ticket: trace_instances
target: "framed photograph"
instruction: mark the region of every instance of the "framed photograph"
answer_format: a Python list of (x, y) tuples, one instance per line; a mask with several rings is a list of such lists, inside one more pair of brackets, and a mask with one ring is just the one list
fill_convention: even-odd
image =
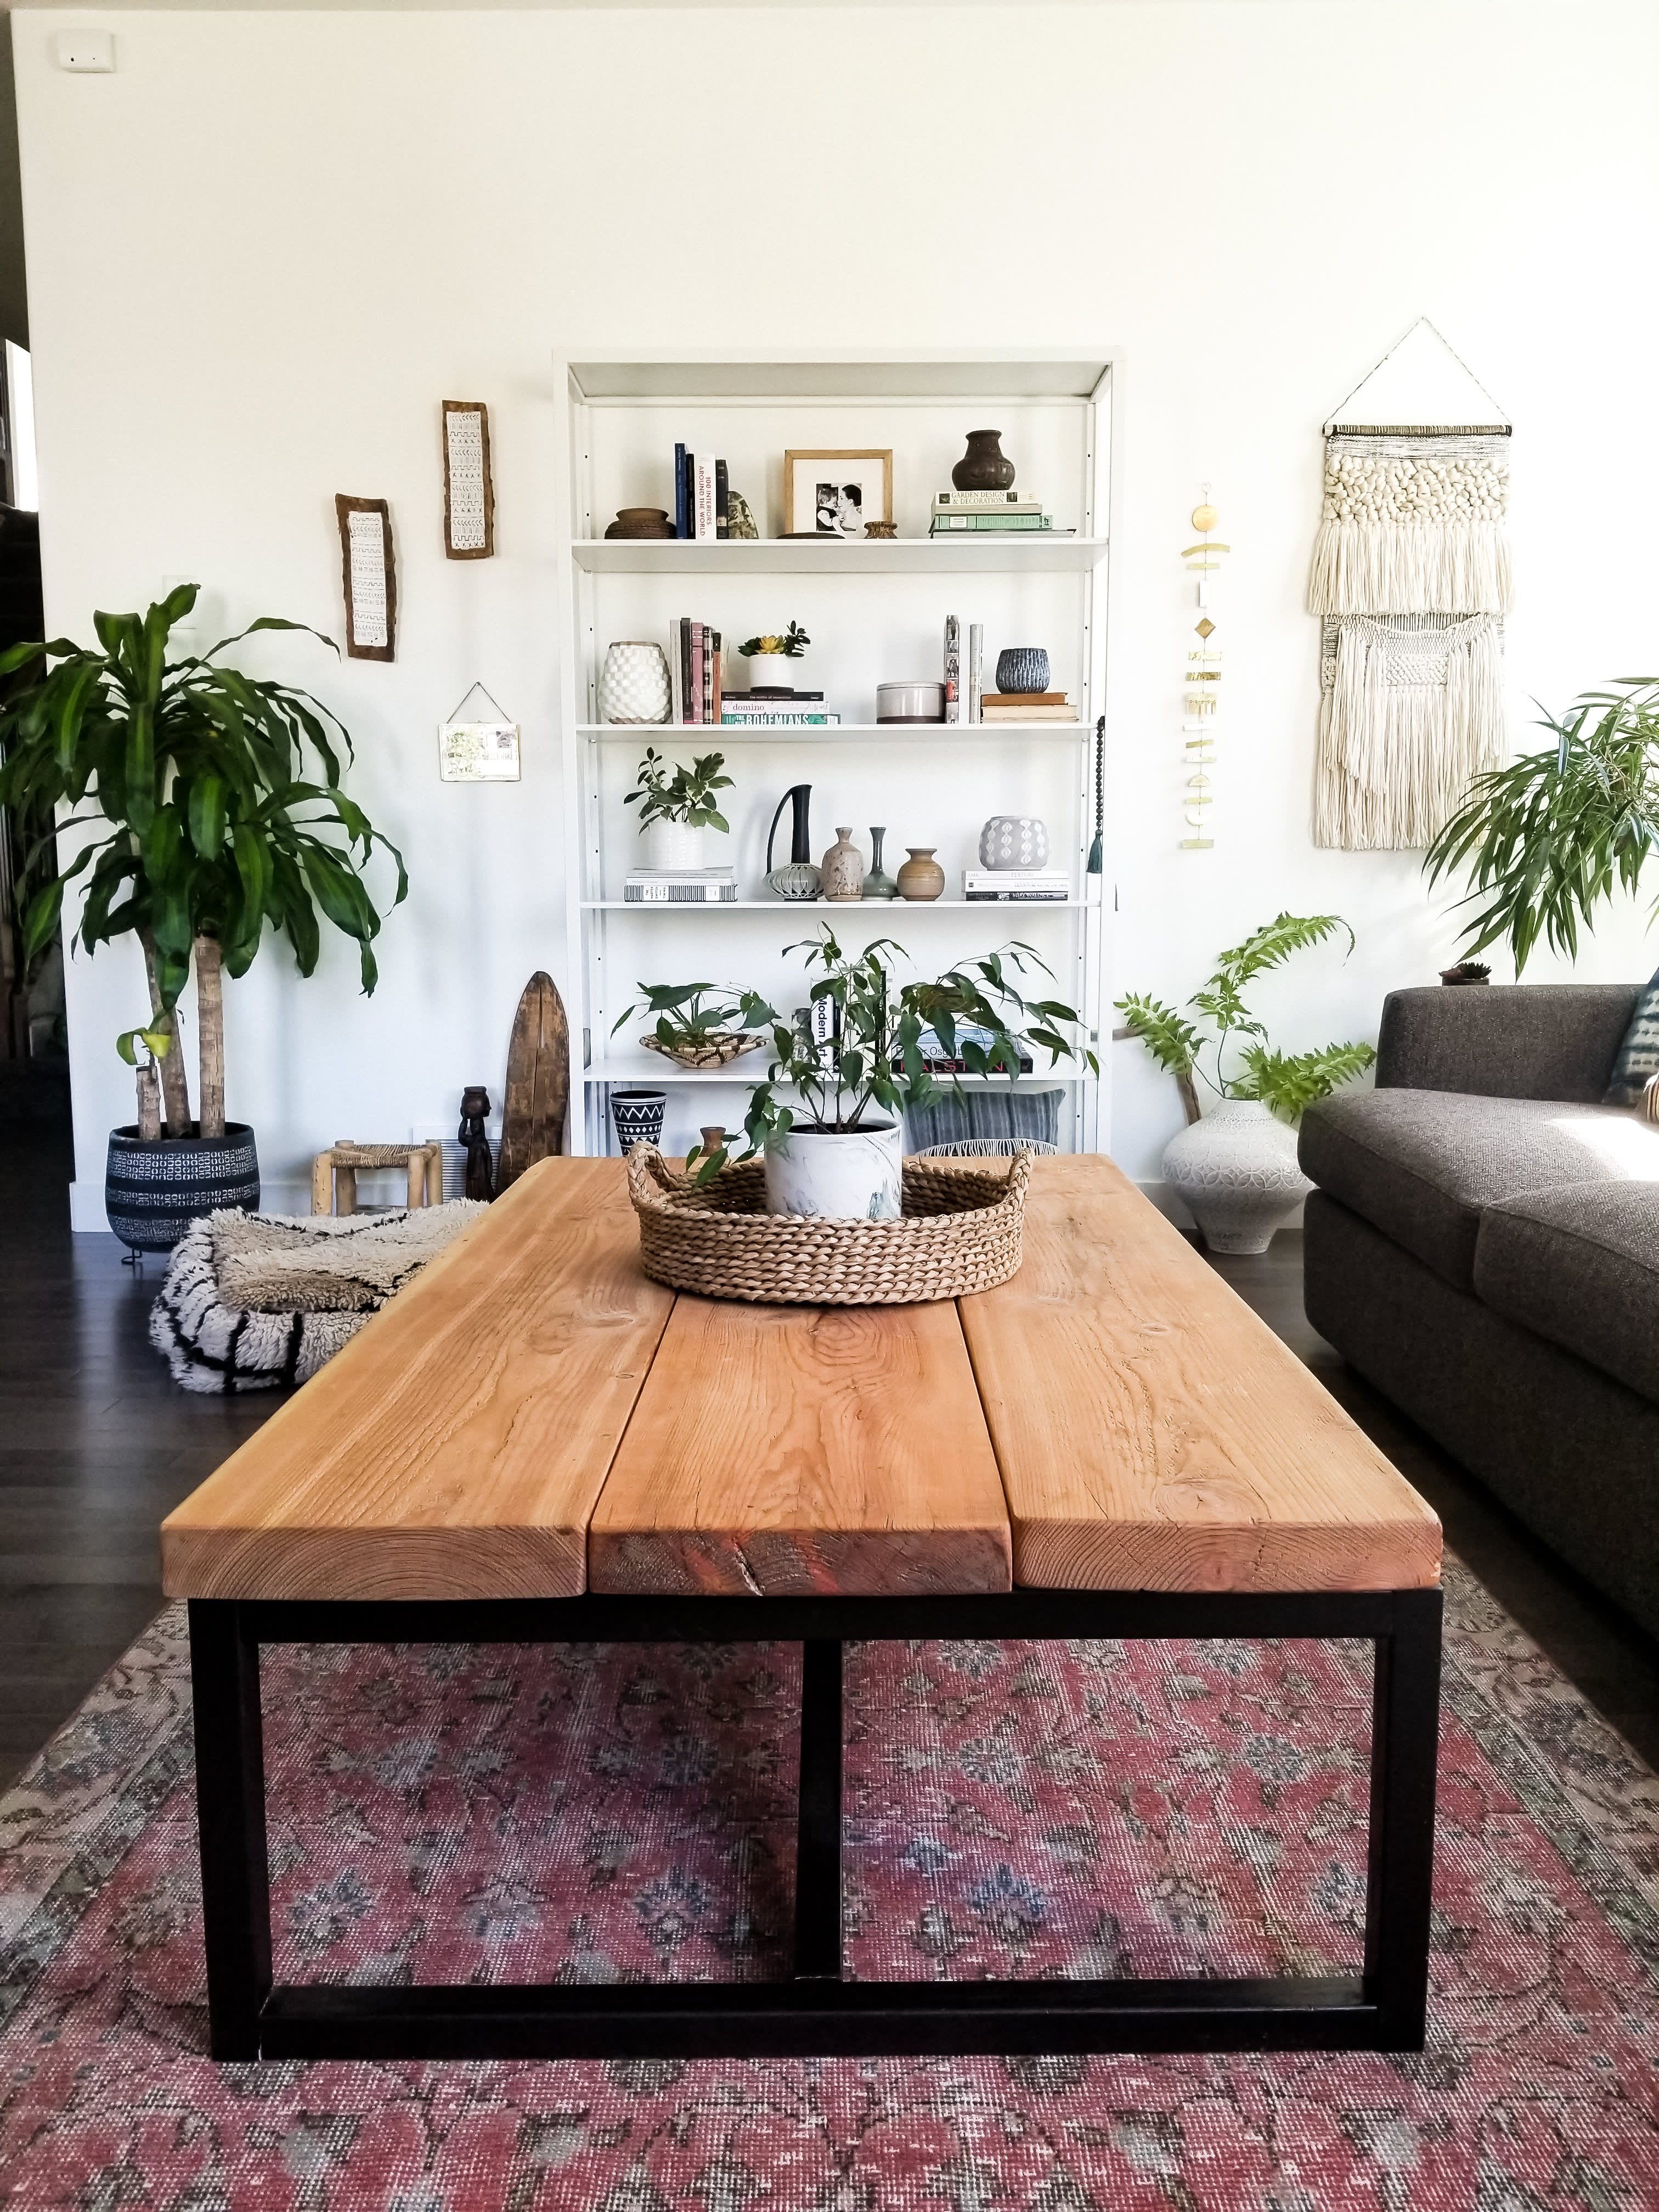
[(863, 538), (867, 522), (892, 522), (892, 451), (833, 449), (822, 451), (789, 450), (785, 454), (785, 528), (788, 535), (814, 534), (849, 538)]

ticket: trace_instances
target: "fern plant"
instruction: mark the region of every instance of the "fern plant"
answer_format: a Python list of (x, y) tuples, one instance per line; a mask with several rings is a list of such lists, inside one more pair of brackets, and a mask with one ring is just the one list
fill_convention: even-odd
[(1306, 1107), (1370, 1067), (1376, 1057), (1373, 1047), (1362, 1042), (1335, 1043), (1301, 1054), (1285, 1054), (1271, 1048), (1264, 1025), (1250, 1012), (1243, 991), (1255, 978), (1283, 964), (1296, 953), (1343, 933), (1352, 951), (1354, 933), (1339, 915), (1299, 917), (1283, 912), (1219, 957), (1214, 974), (1186, 1003), (1199, 1021), (1148, 995), (1128, 994), (1115, 1002), (1127, 1029), (1177, 1081), (1190, 1121), (1200, 1118), (1195, 1079), (1206, 1052), (1213, 1072), (1204, 1078), (1221, 1098), (1261, 1101), (1282, 1120), (1297, 1122)]
[(1576, 957), (1579, 927), (1618, 886), (1632, 894), (1659, 842), (1659, 678), (1620, 679), (1609, 690), (1584, 693), (1564, 717), (1540, 716), (1555, 743), (1475, 778), (1467, 797), (1425, 854), (1431, 883), (1468, 866), (1472, 886), (1462, 904), (1486, 901), (1463, 929), (1468, 955), (1506, 939), (1519, 976), (1540, 936), (1557, 951)]

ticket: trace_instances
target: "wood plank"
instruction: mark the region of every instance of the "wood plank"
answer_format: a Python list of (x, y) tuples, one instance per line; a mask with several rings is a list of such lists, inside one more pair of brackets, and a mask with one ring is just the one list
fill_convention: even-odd
[(1038, 1159), (1027, 1207), (1023, 1268), (1009, 1283), (960, 1302), (963, 1326), (1009, 1502), (1018, 1584), (1099, 1589), (1277, 1590), (1364, 1589), (1431, 1585), (1438, 1581), (1442, 1534), (1435, 1514), (1307, 1371), (1109, 1159), (1086, 1157)]
[(163, 1583), (169, 1596), (351, 1599), (563, 1596), (583, 1589), (587, 1519), (674, 1301), (639, 1271), (636, 1228), (619, 1161), (562, 1159), (532, 1168), (473, 1229), (435, 1260), (162, 1525)]
[(551, 977), (538, 970), (526, 985), (517, 1007), (509, 1043), (500, 1151), (495, 1176), (497, 1195), (505, 1191), (528, 1167), (544, 1158), (562, 1154), (569, 1086), (569, 1036), (565, 1008)]
[(593, 1516), (589, 1535), (589, 1586), (601, 1591), (918, 1593), (1000, 1590), (1010, 1587), (1010, 1538), (1002, 1490), (953, 1304), (872, 1308), (777, 1308), (681, 1297)]

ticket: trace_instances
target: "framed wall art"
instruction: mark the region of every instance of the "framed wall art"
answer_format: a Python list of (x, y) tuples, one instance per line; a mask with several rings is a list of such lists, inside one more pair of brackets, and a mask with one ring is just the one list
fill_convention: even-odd
[(452, 559), (482, 559), (494, 553), (494, 501), (487, 407), (483, 404), (447, 400), (442, 403), (446, 556)]
[(396, 586), (395, 563), (388, 502), (385, 500), (337, 495), (335, 502), (342, 549), (343, 576), (347, 621), (348, 656), (391, 662), (395, 657)]
[(830, 449), (820, 451), (789, 450), (785, 454), (785, 534), (862, 538), (870, 522), (892, 522), (892, 450)]

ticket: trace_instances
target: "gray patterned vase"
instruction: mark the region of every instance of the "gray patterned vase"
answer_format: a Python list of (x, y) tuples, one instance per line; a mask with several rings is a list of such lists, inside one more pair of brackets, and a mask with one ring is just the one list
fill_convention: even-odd
[(1045, 648), (1011, 647), (1000, 651), (996, 665), (996, 682), (999, 691), (1006, 694), (1040, 694), (1048, 690), (1050, 673), (1049, 657)]
[(196, 1220), (222, 1208), (257, 1209), (261, 1196), (255, 1136), (250, 1126), (229, 1121), (223, 1139), (140, 1139), (137, 1124), (124, 1125), (110, 1132), (106, 1164), (106, 1210), (111, 1231), (133, 1250), (158, 1252), (172, 1249)]

